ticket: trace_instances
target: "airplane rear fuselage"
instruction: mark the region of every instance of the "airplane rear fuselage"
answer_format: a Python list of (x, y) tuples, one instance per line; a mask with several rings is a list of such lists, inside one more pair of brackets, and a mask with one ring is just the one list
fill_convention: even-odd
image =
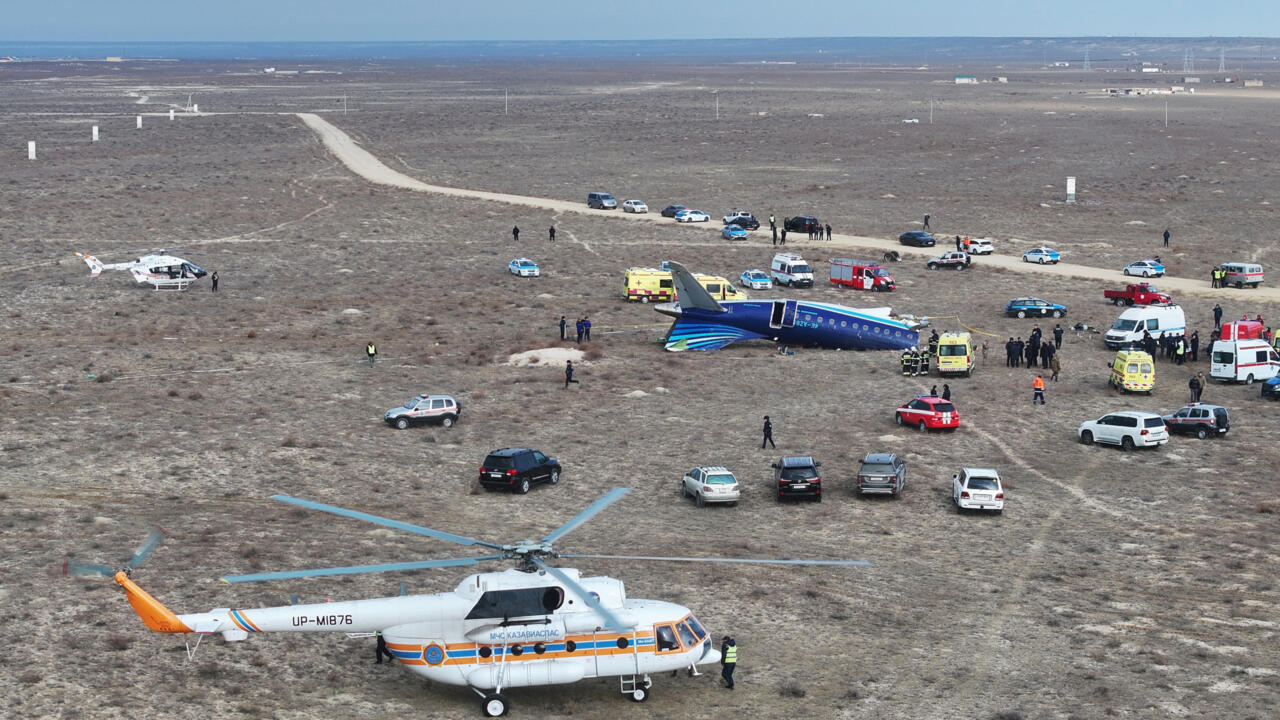
[(833, 304), (798, 300), (744, 300), (719, 302), (724, 312), (693, 307), (681, 308), (677, 302), (657, 306), (658, 311), (676, 318), (667, 338), (667, 350), (717, 349), (737, 340), (765, 338), (777, 343), (802, 347), (818, 347), (836, 349), (903, 349), (915, 346), (919, 343), (918, 333), (910, 324), (889, 317), (887, 309), (861, 310)]

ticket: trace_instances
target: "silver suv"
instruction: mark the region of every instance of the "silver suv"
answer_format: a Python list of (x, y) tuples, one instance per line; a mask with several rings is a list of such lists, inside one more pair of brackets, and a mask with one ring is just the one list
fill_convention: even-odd
[(588, 193), (587, 204), (589, 208), (598, 209), (617, 209), (617, 201), (610, 193), (597, 191)]
[(857, 477), (857, 491), (861, 494), (890, 494), (896, 499), (900, 497), (906, 482), (906, 462), (893, 453), (868, 453), (861, 462)]
[(388, 410), (384, 415), (384, 422), (402, 430), (415, 424), (430, 423), (438, 423), (447, 428), (451, 428), (461, 414), (461, 406), (452, 396), (422, 394), (411, 399), (405, 405)]

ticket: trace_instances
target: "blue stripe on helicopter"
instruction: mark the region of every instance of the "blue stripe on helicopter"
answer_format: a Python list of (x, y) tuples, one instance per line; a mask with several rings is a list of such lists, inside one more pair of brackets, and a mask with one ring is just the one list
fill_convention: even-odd
[(238, 610), (231, 610), (230, 612), (238, 624), (245, 630), (249, 632), (260, 632), (242, 616)]
[[(600, 649), (617, 649), (617, 639), (613, 640), (586, 641), (576, 642), (575, 652), (579, 652)], [(445, 650), (445, 659), (472, 659), (478, 656), (478, 648)], [(423, 651), (419, 650), (391, 650), (398, 659), (415, 660), (421, 657)], [(546, 644), (546, 652), (566, 652), (566, 646), (565, 641)], [(648, 647), (655, 644), (654, 638), (650, 637), (635, 638), (633, 645), (637, 647)], [(488, 646), (492, 653), (491, 657), (502, 657), (504, 652), (510, 652), (510, 645), (506, 648), (500, 645)], [(515, 658), (515, 653), (509, 653)], [(527, 654), (527, 650), (520, 655)]]

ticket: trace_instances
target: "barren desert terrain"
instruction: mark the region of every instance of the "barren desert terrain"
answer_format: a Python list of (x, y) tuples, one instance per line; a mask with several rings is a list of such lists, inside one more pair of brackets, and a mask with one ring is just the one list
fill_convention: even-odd
[[(1210, 384), (1203, 398), (1230, 408), (1232, 433), (1215, 441), (1176, 436), (1162, 449), (1133, 453), (1076, 443), (1075, 426), (1114, 409), (1173, 411), (1185, 402), (1189, 375), (1209, 366), (1160, 364), (1152, 396), (1118, 396), (1105, 385), (1109, 353), (1096, 334), (1068, 332), (1047, 406), (1030, 406), (1032, 372), (1003, 367), (1001, 344), (1038, 323), (1001, 315), (1008, 298), (1032, 294), (1070, 306), (1065, 322), (1108, 327), (1118, 312), (1100, 296), (1126, 262), (1161, 253), (1191, 327), (1207, 339), (1215, 302), (1231, 317), (1280, 314), (1273, 289), (1208, 291), (1208, 268), (1230, 259), (1277, 263), (1272, 231), (1280, 172), (1274, 91), (1206, 84), (1193, 95), (1106, 98), (1101, 91), (1133, 76), (976, 69), (1011, 81), (956, 87), (951, 71), (794, 66), (345, 64), (329, 74), (266, 77), (243, 64), (102, 65), (0, 65), (0, 348), (0, 461), (4, 715), (13, 717), (450, 718), (478, 715), (476, 695), (372, 662), (372, 640), (282, 633), (229, 644), (210, 637), (189, 663), (181, 638), (146, 631), (110, 579), (62, 577), (64, 561), (121, 564), (155, 523), (171, 534), (133, 577), (177, 613), (344, 599), (451, 590), (466, 572), (446, 570), (240, 585), (217, 582), (222, 574), (458, 556), (453, 546), (271, 502), (281, 492), (497, 542), (541, 536), (615, 485), (632, 494), (557, 544), (562, 551), (642, 555), (858, 558), (875, 565), (842, 570), (583, 561), (581, 571), (623, 579), (630, 596), (680, 602), (742, 647), (737, 691), (720, 689), (715, 676), (659, 678), (646, 705), (625, 702), (614, 678), (511, 692), (513, 717), (1046, 718), (1272, 717), (1280, 699), (1277, 409), (1252, 386)], [(769, 343), (741, 343), (713, 353), (664, 353), (665, 317), (620, 298), (623, 269), (668, 258), (729, 278), (772, 257), (767, 236), (732, 245), (718, 237), (719, 216), (737, 206), (763, 217), (817, 214), (841, 235), (835, 243), (790, 242), (825, 274), (829, 256), (872, 253), (929, 214), (938, 236), (991, 236), (1002, 259), (1047, 242), (1078, 268), (1057, 272), (980, 259), (968, 273), (929, 272), (918, 253), (891, 267), (900, 288), (888, 297), (819, 287), (771, 292), (929, 316), (938, 329), (973, 328), (991, 347), (972, 378), (948, 380), (965, 425), (953, 434), (923, 434), (894, 426), (892, 409), (944, 379), (902, 377), (895, 353), (806, 350), (781, 357)], [(162, 247), (221, 275), (218, 294), (203, 279), (185, 293), (157, 293), (114, 271), (93, 280), (73, 250), (117, 262)], [(533, 446), (561, 458), (565, 480), (523, 496), (477, 492), (475, 469), (491, 448)], [(299, 112), (330, 122), (388, 168), (431, 185), (542, 199), (522, 204), (370, 183), (335, 156)], [(594, 320), (577, 386), (565, 391), (559, 365), (511, 366), (510, 354), (556, 347), (559, 316)], [(954, 513), (949, 476), (962, 465), (999, 468), (1010, 498), (1002, 517)], [(712, 228), (624, 220), (581, 204), (590, 190), (707, 210)], [(785, 453), (822, 460), (826, 502), (784, 506), (773, 501), (769, 463)], [(739, 507), (698, 509), (675, 492), (683, 471), (698, 464), (725, 464), (745, 483)], [(456, 427), (393, 431), (380, 415), (419, 392), (451, 392), (466, 408)], [(910, 483), (903, 499), (856, 498), (850, 489), (859, 458), (873, 450), (906, 456)], [(542, 278), (514, 278), (505, 263), (520, 254), (539, 261)], [(778, 451), (758, 449), (761, 414), (773, 417)], [(1063, 203), (1066, 176), (1080, 178), (1079, 203)], [(167, 116), (193, 93), (202, 113)], [(371, 338), (381, 351), (373, 368), (362, 357)]]

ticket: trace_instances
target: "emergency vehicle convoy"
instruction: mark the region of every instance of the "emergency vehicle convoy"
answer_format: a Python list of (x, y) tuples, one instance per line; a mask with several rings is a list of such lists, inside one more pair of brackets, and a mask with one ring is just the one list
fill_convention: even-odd
[(888, 292), (896, 289), (896, 282), (888, 270), (875, 261), (844, 258), (830, 258), (830, 282), (838, 286), (846, 286), (856, 289)]
[[(629, 301), (638, 301), (642, 303), (670, 301), (676, 299), (671, 270), (665, 269), (632, 267), (625, 271), (623, 297)], [(703, 286), (712, 297), (718, 300), (747, 300), (747, 295), (736, 288), (724, 277), (701, 274), (694, 274), (694, 278)]]
[(1102, 295), (1116, 305), (1130, 305), (1168, 304), (1173, 302), (1170, 296), (1159, 291), (1148, 283), (1141, 283), (1129, 284), (1124, 290), (1104, 290)]

